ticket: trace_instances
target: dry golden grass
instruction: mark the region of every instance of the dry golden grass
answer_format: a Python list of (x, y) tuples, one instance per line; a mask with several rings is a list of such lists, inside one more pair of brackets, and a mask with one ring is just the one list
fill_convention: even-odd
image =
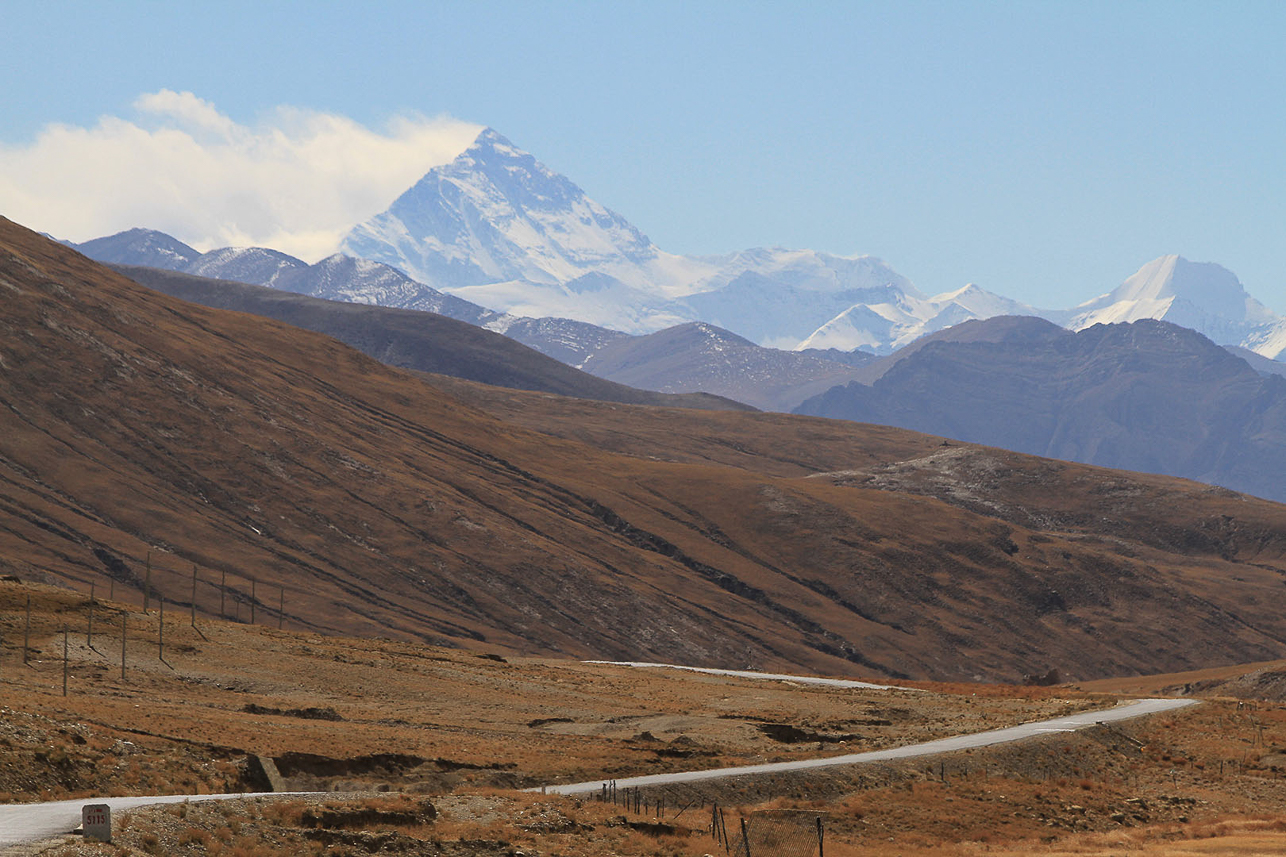
[[(586, 403), (449, 385), (457, 399), (318, 336), (255, 319), (191, 307), (147, 291), (0, 219), (3, 359), (23, 369), (0, 375), (8, 408), (0, 410), (0, 572), (77, 585), (80, 593), (0, 582), (1, 792), (14, 801), (98, 793), (222, 790), (246, 785), (245, 754), (276, 756), (291, 782), (319, 788), (387, 786), (504, 808), (434, 821), (458, 843), (498, 830), (522, 842), (511, 821), (535, 798), (464, 793), (481, 785), (514, 786), (846, 752), (1041, 717), (1093, 701), (1085, 692), (937, 684), (930, 693), (838, 691), (514, 656), (609, 656), (823, 672), (1008, 679), (1056, 666), (1075, 678), (1281, 656), (1279, 593), (1286, 557), (1283, 507), (1176, 480), (1113, 473), (873, 427), (768, 415), (702, 414)], [(749, 809), (766, 799), (830, 812), (836, 853), (911, 853), (948, 848), (1154, 847), (1196, 830), (1270, 838), (1281, 802), (1286, 717), (1278, 706), (1216, 702), (1182, 715), (940, 761), (719, 786), (720, 800)], [(229, 806), (198, 825), (196, 814), (123, 817), (135, 853), (310, 853), (315, 840), (273, 844), (264, 826), (293, 827), (292, 818)], [(149, 550), (157, 587), (171, 598), (165, 662), (153, 646), (161, 620), (127, 605), (129, 673), (119, 678), (114, 621), (101, 614), (95, 649), (83, 643), (89, 583), (105, 594), (108, 567), (135, 602)], [(681, 854), (693, 844), (598, 820), (587, 804), (596, 833), (538, 846), (552, 853)], [(290, 631), (215, 622), (218, 571), (234, 575), (237, 609), (248, 615), (250, 573), (258, 576), (261, 623), (284, 586)], [(26, 594), (34, 594), (33, 662), (17, 664)], [(187, 598), (192, 564), (201, 570), (198, 630), (172, 604)], [(816, 742), (781, 744), (763, 734), (764, 723), (812, 731)], [(60, 627), (72, 626), (70, 695), (63, 698)], [(511, 659), (421, 644), (425, 639), (484, 649)], [(330, 708), (341, 721), (289, 714)], [(337, 630), (400, 641), (327, 637)]]
[[(210, 791), (243, 788), (240, 753), (319, 756), (293, 773), (292, 784), (326, 789), (386, 787), (406, 792), (374, 799), (386, 818), (430, 800), (440, 812), (432, 821), (341, 831), (352, 854), (428, 841), (459, 857), (514, 851), (580, 857), (614, 854), (677, 857), (713, 853), (705, 801), (717, 799), (734, 817), (768, 807), (824, 812), (829, 855), (1191, 853), (1255, 853), (1280, 841), (1278, 819), (1286, 818), (1286, 707), (1218, 699), (1178, 714), (1001, 748), (904, 763), (726, 783), (684, 794), (690, 804), (676, 833), (627, 826), (661, 820), (615, 807), (494, 788), (843, 752), (1027, 720), (1110, 699), (1057, 688), (939, 685), (920, 691), (839, 691), (673, 671), (640, 670), (543, 659), (501, 659), (392, 641), (326, 637), (203, 620), (197, 632), (178, 621), (166, 633), (174, 652), (161, 664), (154, 648), (157, 617), (130, 613), (129, 672), (122, 683), (106, 636), (94, 652), (75, 639), (69, 697), (61, 696), (61, 623), (81, 617), (85, 599), (64, 590), (0, 582), (0, 624), (17, 628), (27, 593), (33, 595), (33, 664), (22, 668), (11, 631), (0, 653), (0, 683), (7, 697), (0, 719), (0, 800), (29, 800), (91, 793), (103, 787), (125, 792)], [(306, 854), (325, 851), (304, 822), (310, 805), (285, 799), (250, 805), (168, 807), (119, 817), (127, 837), (111, 849), (79, 844), (65, 853)], [(862, 733), (843, 744), (773, 742), (758, 728), (765, 721), (825, 732)], [(246, 712), (248, 703), (267, 710), (333, 709), (339, 721)], [(345, 764), (382, 754), (406, 757), (385, 767), (343, 769)], [(670, 793), (667, 824), (681, 802)]]
[(609, 857), (616, 854), (643, 857), (694, 857), (707, 852), (710, 842), (699, 830), (680, 824), (666, 830), (630, 822), (610, 806), (541, 796), (481, 791), (461, 795), (411, 801), (397, 797), (365, 797), (327, 803), (323, 809), (315, 799), (254, 799), (215, 804), (191, 804), (180, 817), (175, 807), (138, 810), (114, 835), (114, 843), (65, 845), (47, 852), (55, 857), (82, 855), (170, 854), (191, 857), (199, 855), (269, 857), (332, 853), (358, 855), (379, 853), (448, 854), (457, 857), (481, 857), (485, 855), (556, 854), (565, 857)]
[[(985, 686), (980, 693), (847, 690), (665, 670), (641, 670), (563, 660), (504, 658), (395, 641), (327, 637), (231, 623), (166, 618), (164, 663), (157, 645), (159, 615), (127, 610), (127, 672), (120, 678), (119, 614), (104, 620), (122, 605), (99, 604), (94, 649), (85, 644), (88, 599), (66, 590), (0, 581), (0, 628), (22, 629), (27, 595), (33, 599), (31, 664), (21, 666), (21, 634), (9, 631), (0, 650), (0, 682), (4, 685), (11, 742), (57, 771), (59, 752), (74, 760), (62, 774), (35, 781), (28, 765), (14, 765), (6, 777), (0, 768), (0, 797), (17, 800), (88, 794), (99, 788), (137, 793), (236, 789), (238, 761), (247, 753), (276, 757), (283, 774), (299, 788), (374, 785), (439, 790), (470, 782), (523, 786), (845, 753), (931, 739), (1106, 704), (1106, 697), (1023, 688), (1008, 696)], [(70, 638), (69, 696), (62, 697), (62, 626), (77, 628)], [(801, 731), (806, 739), (787, 744), (765, 731), (772, 725)], [(311, 710), (336, 719), (306, 719)], [(108, 769), (90, 762), (110, 757)]]

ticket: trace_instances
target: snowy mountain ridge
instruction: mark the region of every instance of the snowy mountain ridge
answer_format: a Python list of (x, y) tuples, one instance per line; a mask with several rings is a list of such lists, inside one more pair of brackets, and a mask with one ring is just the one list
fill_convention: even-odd
[[(588, 197), (581, 189), (488, 127), (455, 161), (431, 170), (382, 213), (349, 231), (338, 254), (313, 265), (263, 248), (222, 249), (203, 254), (162, 233), (134, 230), (79, 245), (87, 254), (108, 261), (150, 265), (273, 286), (333, 299), (435, 311), (537, 342), (550, 335), (549, 345), (580, 364), (604, 336), (590, 327), (643, 335), (694, 321), (707, 322), (770, 348), (850, 351), (859, 347), (884, 355), (916, 339), (967, 320), (1007, 315), (1037, 316), (1077, 331), (1101, 323), (1153, 318), (1195, 329), (1220, 344), (1245, 347), (1271, 359), (1286, 350), (1286, 321), (1249, 295), (1231, 272), (1219, 266), (1167, 255), (1148, 263), (1116, 289), (1070, 310), (1038, 309), (971, 285), (929, 297), (880, 259), (865, 255), (843, 257), (806, 249), (757, 248), (720, 256), (685, 257), (664, 252), (621, 216)], [(128, 245), (131, 258), (112, 258)]]
[[(383, 262), (439, 289), (512, 316), (570, 318), (631, 333), (649, 333), (689, 321), (707, 321), (770, 347), (799, 347), (825, 325), (859, 303), (872, 307), (876, 318), (860, 332), (850, 327), (828, 331), (823, 348), (868, 345), (883, 349), (951, 319), (976, 316), (952, 295), (927, 301), (909, 281), (872, 256), (840, 257), (809, 250), (760, 248), (722, 256), (689, 258), (664, 252), (620, 216), (589, 198), (582, 190), (489, 128), (454, 162), (431, 170), (381, 214), (351, 230), (340, 245), (344, 253)], [(1005, 301), (989, 294), (981, 303)]]
[(454, 162), (431, 170), (382, 213), (351, 230), (341, 243), (340, 252), (389, 263), (416, 279), (447, 289), (515, 282), (556, 287), (569, 284), (586, 274), (603, 274), (631, 288), (653, 289), (703, 269), (702, 263), (662, 252), (628, 221), (593, 200), (567, 178), (552, 171), (488, 127)]

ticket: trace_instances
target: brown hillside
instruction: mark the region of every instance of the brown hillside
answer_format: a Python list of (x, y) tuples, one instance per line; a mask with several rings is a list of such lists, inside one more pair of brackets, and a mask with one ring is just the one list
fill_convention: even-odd
[(596, 403), (437, 381), (390, 369), (330, 339), (264, 319), (198, 307), (147, 290), (6, 220), (0, 224), (0, 400), (0, 552), (7, 572), (74, 585), (138, 589), (150, 550), (155, 583), (172, 603), (187, 603), (193, 564), (202, 576), (196, 599), (202, 612), (219, 612), (215, 578), (227, 573), (244, 619), (253, 575), (260, 621), (277, 622), (278, 586), (284, 588), (288, 626), (486, 646), (513, 651), (765, 668), (798, 665), (815, 671), (1012, 679), (1055, 666), (1074, 679), (1282, 657), (1286, 624), (1275, 609), (1286, 566), (1286, 507), (1190, 483), (1064, 464), (889, 429), (776, 415), (704, 413)]

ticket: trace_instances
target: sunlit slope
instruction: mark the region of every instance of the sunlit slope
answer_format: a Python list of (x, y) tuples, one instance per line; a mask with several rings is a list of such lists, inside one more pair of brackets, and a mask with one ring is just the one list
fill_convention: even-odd
[[(147, 290), (8, 221), (0, 225), (0, 361), (0, 551), (7, 573), (103, 587), (114, 574), (118, 593), (140, 584), (149, 550), (155, 582), (172, 602), (187, 602), (194, 563), (204, 581), (225, 573), (246, 594), (253, 575), (261, 620), (273, 622), (283, 586), (288, 626), (568, 655), (945, 678), (1012, 678), (1054, 666), (1076, 678), (1286, 656), (1274, 602), (1282, 586), (1284, 507), (1186, 483), (1060, 464), (888, 429), (768, 415), (687, 412), (508, 393), (508, 410), (471, 389), (494, 415), (322, 336), (259, 318), (198, 307)], [(217, 593), (205, 584), (196, 598), (201, 611), (218, 611)]]

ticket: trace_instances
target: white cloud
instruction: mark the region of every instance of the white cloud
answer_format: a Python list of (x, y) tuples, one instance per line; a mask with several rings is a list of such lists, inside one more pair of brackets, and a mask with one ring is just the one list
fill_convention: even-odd
[(252, 126), (237, 123), (192, 93), (163, 90), (137, 98), (135, 119), (105, 116), (93, 128), (48, 125), (29, 146), (0, 146), (0, 213), (29, 227), (78, 242), (137, 226), (160, 229), (204, 251), (222, 246), (267, 246), (313, 261), (332, 252), (347, 229), (381, 211), (432, 167), (449, 162), (472, 142), (482, 127), (446, 117), (401, 116), (377, 132), (340, 115), (282, 106)]

